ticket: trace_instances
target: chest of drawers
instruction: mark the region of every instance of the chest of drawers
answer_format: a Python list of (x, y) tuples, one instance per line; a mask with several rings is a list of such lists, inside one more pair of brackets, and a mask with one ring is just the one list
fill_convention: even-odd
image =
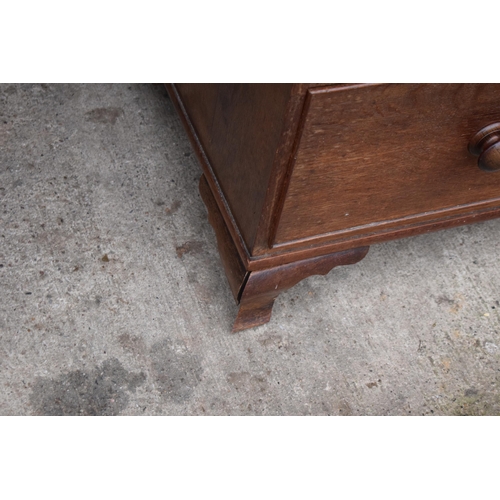
[(242, 330), (269, 321), (274, 301), (278, 294), (308, 276), (328, 273), (334, 266), (356, 263), (366, 255), (371, 244), (500, 216), (500, 170), (500, 128), (500, 84), (170, 84), (166, 86), (178, 111), (203, 169), (200, 190), (217, 237), (219, 250), (230, 287), (240, 308), (232, 331)]

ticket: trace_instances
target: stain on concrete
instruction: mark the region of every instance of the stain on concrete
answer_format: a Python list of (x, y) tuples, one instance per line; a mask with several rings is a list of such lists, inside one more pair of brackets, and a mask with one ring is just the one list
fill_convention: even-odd
[(129, 394), (145, 382), (147, 376), (143, 373), (128, 372), (117, 359), (113, 358), (105, 361), (102, 365), (89, 372), (78, 370), (62, 374), (55, 378), (37, 378), (34, 385), (30, 400), (35, 415), (62, 416), (93, 416), (118, 415), (127, 407), (129, 400)]
[(448, 312), (456, 314), (462, 309), (464, 301), (464, 297), (460, 294), (456, 294), (454, 298), (452, 299), (443, 295), (436, 298), (435, 301), (438, 305), (447, 305), (451, 306)]
[(145, 345), (144, 341), (141, 337), (130, 335), (127, 333), (119, 335), (118, 340), (121, 346), (126, 350), (131, 352), (135, 354), (140, 354), (144, 353), (145, 349)]
[(282, 336), (278, 334), (268, 334), (258, 339), (258, 341), (263, 347), (267, 347), (281, 349), (286, 349), (288, 346), (288, 341), (284, 340)]
[(478, 395), (478, 391), (476, 388), (472, 387), (472, 388), (467, 389), (464, 394), (467, 397), (471, 397), (476, 396)]
[(207, 304), (213, 304), (214, 291), (211, 286), (204, 283), (190, 281), (194, 284), (193, 289), (195, 293), (198, 300), (202, 301)]
[(86, 120), (94, 123), (109, 124), (114, 125), (119, 117), (123, 114), (123, 109), (114, 107), (109, 107), (105, 108), (97, 108), (90, 111), (85, 114)]
[(371, 389), (371, 388), (378, 387), (378, 386), (377, 382), (369, 382), (371, 383), (367, 383), (366, 386)]
[(268, 382), (263, 376), (259, 375), (252, 375), (247, 372), (233, 372), (228, 375), (227, 380), (237, 391), (241, 391), (245, 392), (254, 393), (265, 392), (268, 387)]
[(445, 296), (440, 296), (435, 299), (436, 304), (440, 305), (443, 304), (451, 305), (455, 304), (455, 301)]
[(172, 215), (177, 212), (181, 205), (181, 202), (177, 200), (178, 201), (174, 201), (170, 206), (165, 208), (165, 213), (168, 215)]
[(445, 372), (443, 373), (447, 373), (450, 371), (451, 365), (451, 359), (447, 358), (443, 358), (441, 361), (443, 371)]
[(203, 370), (199, 358), (191, 353), (185, 346), (179, 345), (175, 345), (169, 338), (152, 345), (150, 352), (150, 358), (156, 384), (163, 399), (177, 403), (181, 403), (190, 399), (196, 386), (200, 383)]
[(203, 249), (205, 244), (201, 241), (188, 241), (183, 244), (183, 245), (176, 247), (176, 252), (178, 257), (181, 258), (187, 253), (200, 253)]
[(7, 122), (2, 123), (4, 124), (0, 124), (0, 145), (3, 145), (8, 143), (10, 139), (10, 130), (13, 126), (11, 124), (7, 124)]
[(420, 339), (419, 340), (419, 344), (417, 350), (417, 352), (421, 353), (425, 351), (427, 347), (426, 343)]
[(3, 90), (3, 93), (9, 95), (17, 94), (17, 88), (13, 85), (11, 85), (9, 86)]
[(351, 416), (353, 413), (352, 409), (348, 402), (344, 400), (341, 400), (339, 404), (338, 413), (339, 415), (344, 416)]
[(451, 403), (441, 406), (439, 412), (446, 415), (463, 416), (500, 416), (500, 394), (497, 392), (482, 392), (472, 387), (452, 399)]

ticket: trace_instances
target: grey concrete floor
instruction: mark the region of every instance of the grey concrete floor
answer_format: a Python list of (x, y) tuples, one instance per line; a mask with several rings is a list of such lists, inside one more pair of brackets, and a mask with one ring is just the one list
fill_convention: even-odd
[(270, 324), (233, 335), (229, 333), (236, 311), (218, 256), (215, 239), (198, 192), (199, 167), (180, 122), (162, 85), (14, 85), (2, 84), (0, 94), (0, 415), (500, 415), (500, 293), (499, 280), (500, 220), (463, 227), (373, 246), (365, 259), (357, 265), (338, 268), (325, 277), (310, 277), (277, 299)]

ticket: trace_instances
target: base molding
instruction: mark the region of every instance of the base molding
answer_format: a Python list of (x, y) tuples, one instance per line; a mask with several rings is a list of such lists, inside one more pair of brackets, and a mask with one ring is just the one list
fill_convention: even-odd
[(292, 287), (307, 277), (315, 275), (326, 275), (334, 268), (342, 265), (355, 264), (364, 258), (368, 252), (369, 246), (303, 260), (261, 271), (251, 271), (242, 291), (240, 302), (240, 307), (232, 331), (235, 332), (263, 324), (270, 320), (273, 305), (276, 298), (280, 293)]
[(368, 246), (333, 253), (305, 259), (290, 263), (256, 271), (249, 271), (239, 256), (237, 249), (204, 175), (200, 179), (200, 193), (208, 211), (208, 219), (214, 230), (216, 235), (220, 257), (233, 295), (239, 306), (239, 310), (231, 332), (236, 332), (264, 324), (270, 320), (275, 299), (282, 292), (292, 287), (307, 277), (314, 275), (326, 275), (335, 267), (343, 265), (355, 264), (364, 258), (369, 250)]

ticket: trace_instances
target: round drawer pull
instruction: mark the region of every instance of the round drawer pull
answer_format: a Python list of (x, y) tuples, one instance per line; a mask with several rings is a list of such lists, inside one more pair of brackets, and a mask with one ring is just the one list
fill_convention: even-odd
[(479, 156), (478, 161), (479, 168), (485, 171), (495, 171), (500, 170), (500, 123), (495, 123), (485, 127), (475, 134), (473, 138), (470, 140), (468, 148), (470, 153), (476, 156)]

